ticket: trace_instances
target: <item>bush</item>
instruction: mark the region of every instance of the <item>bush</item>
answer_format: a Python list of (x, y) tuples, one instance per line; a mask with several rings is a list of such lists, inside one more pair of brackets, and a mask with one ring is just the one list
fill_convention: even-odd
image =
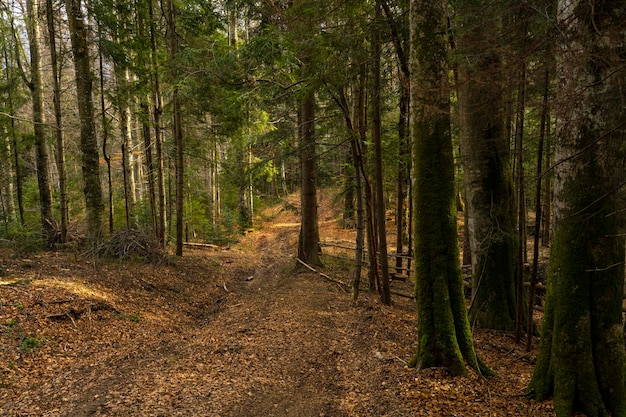
[(46, 242), (40, 230), (35, 231), (19, 225), (12, 225), (9, 229), (5, 230), (5, 237), (2, 241), (3, 246), (12, 249), (14, 257), (19, 258), (27, 257), (38, 252), (41, 252), (45, 247)]

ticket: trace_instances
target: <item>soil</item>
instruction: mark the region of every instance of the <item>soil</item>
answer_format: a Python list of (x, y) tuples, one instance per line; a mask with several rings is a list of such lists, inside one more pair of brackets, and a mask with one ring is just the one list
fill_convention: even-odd
[[(299, 218), (288, 203), (266, 211), (257, 228), (231, 248), (186, 248), (185, 256), (162, 264), (147, 264), (140, 261), (94, 260), (75, 253), (51, 252), (16, 259), (10, 247), (0, 251), (0, 415), (13, 416), (264, 416), (289, 417), (395, 416), (553, 416), (551, 402), (535, 403), (524, 396), (537, 351), (526, 353), (510, 333), (474, 331), (477, 352), (499, 375), (487, 379), (475, 374), (454, 379), (442, 369), (415, 370), (407, 366), (416, 349), (416, 317), (413, 299), (394, 295), (392, 306), (383, 306), (376, 295), (364, 291), (354, 303), (347, 285), (352, 276), (349, 262), (325, 255), (322, 275), (295, 267)], [(320, 202), (321, 238), (338, 242), (352, 242), (351, 232), (339, 227), (332, 201)], [(411, 279), (393, 282), (395, 293), (412, 294)]]

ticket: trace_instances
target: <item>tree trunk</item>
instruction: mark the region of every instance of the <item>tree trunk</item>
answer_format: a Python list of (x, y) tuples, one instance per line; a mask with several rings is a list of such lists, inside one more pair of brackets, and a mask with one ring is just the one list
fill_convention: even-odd
[[(182, 124), (181, 115), (182, 117), (179, 89), (175, 84), (172, 93), (173, 133), (176, 155), (175, 161), (176, 201), (176, 247), (175, 252), (177, 256), (183, 256), (183, 239), (184, 219), (183, 215), (184, 201), (184, 156)], [(166, 6), (166, 17), (168, 25), (168, 51), (170, 59), (174, 59), (178, 52), (179, 47), (177, 38), (175, 17), (175, 8), (173, 0), (168, 0)], [(174, 72), (171, 77), (175, 78), (177, 74)]]
[(39, 192), (39, 200), (43, 235), (49, 245), (55, 238), (55, 232), (52, 204), (52, 195), (50, 186), (49, 161), (46, 136), (42, 83), (40, 49), (39, 0), (27, 0), (28, 19), (26, 19), (31, 63), (30, 68), (30, 81), (28, 85), (31, 92), (33, 112), (33, 120), (36, 154), (37, 177)]
[(523, 52), (525, 48), (527, 26), (526, 21), (524, 18), (523, 29), (522, 55), (520, 63), (517, 93), (518, 98), (515, 131), (515, 150), (516, 155), (515, 159), (517, 206), (517, 232), (517, 259), (515, 276), (517, 304), (516, 309), (516, 333), (515, 340), (518, 344), (521, 339), (522, 323), (523, 319), (524, 275), (525, 266), (527, 262), (526, 217), (526, 203), (524, 159), (524, 135), (526, 99), (526, 60)]
[[(398, 128), (398, 153), (396, 205), (396, 254), (402, 254), (406, 229), (405, 225), (406, 211), (405, 203), (410, 173), (408, 157), (410, 157), (410, 142), (408, 132), (408, 116), (410, 101), (409, 77), (408, 58), (405, 51), (405, 40), (401, 37), (391, 10), (386, 0), (382, 0), (381, 5), (384, 11), (390, 29), (395, 50), (399, 65), (399, 88), (400, 92), (399, 105)], [(396, 274), (402, 274), (402, 256), (396, 256)]]
[(365, 211), (365, 221), (368, 251), (370, 264), (368, 274), (368, 279), (369, 291), (374, 291), (377, 287), (377, 283), (380, 282), (380, 272), (378, 258), (378, 247), (376, 233), (374, 210), (374, 200), (370, 176), (367, 167), (367, 156), (368, 152), (366, 128), (367, 124), (366, 116), (367, 110), (365, 95), (366, 73), (364, 67), (359, 74), (358, 86), (354, 92), (355, 102), (354, 108), (356, 125), (355, 130), (359, 133), (360, 165), (364, 189)]
[(150, 125), (149, 98), (145, 96), (140, 103), (141, 115), (142, 136), (143, 138), (144, 152), (147, 170), (147, 176), (148, 196), (150, 207), (150, 214), (152, 229), (155, 237), (159, 238), (158, 217), (158, 210), (156, 192), (156, 183), (155, 178), (156, 168), (153, 156), (153, 144)]
[(124, 196), (127, 230), (136, 226), (137, 220), (135, 216), (136, 199), (134, 171), (132, 165), (132, 138), (131, 115), (128, 94), (129, 74), (128, 69), (122, 68), (116, 64), (115, 74), (117, 85), (117, 104), (119, 115), (119, 125), (122, 142), (121, 146), (122, 160), (122, 166), (124, 190)]
[(59, 181), (59, 203), (61, 215), (60, 236), (61, 243), (67, 242), (67, 237), (69, 217), (69, 213), (67, 191), (67, 177), (65, 165), (65, 144), (62, 121), (61, 100), (61, 82), (58, 64), (56, 44), (56, 34), (53, 5), (52, 0), (46, 0), (46, 14), (48, 31), (53, 83), (53, 96), (55, 120), (54, 130), (56, 139), (56, 159)]
[[(404, 251), (404, 244), (406, 232), (406, 207), (405, 203), (407, 195), (408, 184), (410, 177), (410, 164), (407, 158), (410, 157), (410, 144), (408, 132), (408, 115), (410, 100), (410, 92), (408, 86), (409, 81), (408, 77), (401, 77), (400, 86), (400, 94), (401, 94), (399, 106), (398, 133), (399, 149), (398, 153), (396, 207), (396, 254), (401, 255)], [(402, 257), (398, 256), (396, 259), (396, 274), (402, 274)]]
[[(107, 167), (108, 215), (109, 235), (112, 235), (114, 231), (114, 210), (113, 191), (112, 178), (111, 159), (107, 152), (107, 145), (110, 126), (106, 113), (105, 93), (104, 82), (104, 65), (103, 52), (101, 48), (99, 48), (99, 61), (98, 59), (99, 67), (100, 104), (100, 112), (102, 120), (102, 153)], [(97, 22), (99, 42), (102, 42), (102, 28), (99, 21)]]
[[(459, 29), (458, 48), (458, 88), (463, 174), (466, 199), (465, 223), (471, 251), (473, 292), (469, 319), (480, 327), (501, 330), (513, 330), (515, 326), (516, 301), (515, 294), (515, 234), (514, 203), (511, 184), (509, 177), (510, 165), (508, 140), (504, 132), (503, 95), (503, 72), (500, 57), (494, 46), (494, 33), (498, 33), (497, 14), (489, 7), (479, 13), (473, 0), (462, 0), (459, 13), (463, 18), (463, 27)], [(493, 23), (485, 25), (485, 19)]]
[[(381, 110), (380, 85), (381, 78), (380, 61), (381, 47), (380, 30), (375, 27), (372, 42), (373, 56), (372, 75), (373, 79), (372, 92), (372, 140), (375, 151), (376, 183), (376, 212), (378, 231), (378, 249), (380, 256), (379, 260), (381, 269), (379, 292), (382, 303), (387, 305), (391, 305), (389, 268), (388, 264), (386, 230), (386, 209), (384, 195), (384, 177), (383, 168)], [(375, 20), (379, 22), (382, 18), (381, 2), (377, 0)]]
[(624, 346), (622, 303), (624, 275), (623, 184), (624, 139), (626, 135), (624, 116), (626, 38), (623, 23), (626, 19), (625, 2), (603, 3), (601, 8), (583, 0), (563, 1), (558, 2), (560, 33), (557, 73), (559, 84), (556, 103), (557, 123), (554, 216), (554, 241), (551, 250), (547, 297), (540, 350), (529, 390), (538, 401), (553, 396), (555, 413), (559, 417), (568, 417), (578, 410), (590, 417), (607, 416), (626, 417), (626, 352)]
[(532, 266), (528, 300), (528, 315), (527, 326), (526, 351), (529, 352), (531, 348), (534, 331), (534, 323), (533, 319), (535, 300), (535, 292), (538, 281), (539, 247), (542, 213), (542, 203), (541, 199), (542, 191), (543, 148), (546, 132), (546, 126), (548, 126), (550, 117), (548, 103), (548, 97), (550, 89), (550, 73), (546, 69), (544, 80), (544, 89), (540, 120), (540, 130), (537, 154), (536, 184), (535, 193), (535, 219), (533, 240), (533, 262)]
[[(15, 175), (15, 182), (19, 216), (20, 223), (23, 227), (25, 224), (23, 198), (22, 169), (19, 155), (16, 131), (15, 119), (10, 117), (10, 129), (9, 133), (11, 145), (12, 154), (10, 155), (12, 162)], [(8, 112), (14, 115), (13, 93), (12, 89), (7, 89), (7, 100)], [(12, 64), (9, 58), (9, 52), (4, 42), (2, 45), (2, 52), (4, 60), (4, 64), (6, 68), (11, 68)], [(9, 71), (5, 71), (7, 85), (11, 85), (12, 81)]]
[[(545, 174), (543, 196), (543, 206), (542, 211), (544, 220), (542, 224), (541, 242), (543, 246), (549, 246), (551, 241), (552, 221), (551, 222), (552, 214), (553, 188), (552, 183), (553, 173), (551, 169), (550, 171), (542, 174)], [(546, 167), (552, 167), (552, 139), (551, 129), (552, 123), (550, 117), (547, 126), (547, 132), (545, 140)]]
[[(343, 194), (344, 206), (342, 216), (342, 227), (348, 229), (355, 228), (355, 191), (356, 173), (354, 169), (354, 153), (349, 149), (345, 156), (346, 161), (343, 170), (344, 181)], [(353, 135), (353, 131), (349, 130), (349, 135)], [(350, 139), (352, 144), (352, 136)]]
[(153, 95), (153, 113), (154, 133), (157, 187), (158, 209), (158, 221), (157, 236), (162, 247), (165, 247), (166, 241), (166, 209), (164, 169), (164, 159), (162, 147), (161, 115), (163, 110), (159, 72), (159, 68), (157, 60), (156, 27), (156, 22), (154, 14), (153, 1), (149, 0), (148, 5), (150, 24), (151, 70), (153, 87), (152, 91)]
[(301, 188), (301, 224), (298, 248), (298, 259), (312, 266), (321, 266), (321, 261), (319, 254), (319, 239), (317, 197), (317, 161), (315, 129), (315, 95), (312, 91), (307, 93), (302, 102), (300, 122), (300, 151), (302, 183)]
[(355, 189), (357, 210), (356, 229), (356, 237), (355, 242), (356, 246), (355, 255), (355, 269), (353, 283), (353, 300), (357, 300), (360, 289), (361, 276), (363, 256), (364, 246), (364, 225), (363, 216), (364, 218), (363, 196), (362, 175), (358, 168), (358, 158), (357, 137), (355, 132), (351, 142), (351, 152), (353, 156), (353, 163), (355, 178)]
[(102, 200), (102, 192), (100, 180), (98, 146), (95, 127), (94, 112), (92, 97), (92, 80), (91, 65), (88, 52), (87, 31), (84, 23), (80, 0), (65, 0), (69, 25), (71, 42), (74, 59), (75, 73), (77, 91), (78, 109), (80, 121), (80, 139), (82, 158), (82, 167), (87, 216), (88, 240), (93, 244), (102, 238), (102, 217), (104, 208)]
[(220, 182), (219, 178), (221, 159), (221, 145), (215, 141), (212, 148), (212, 152), (211, 175), (213, 187), (212, 188), (212, 200), (213, 208), (212, 212), (213, 214), (212, 218), (213, 224), (217, 225), (221, 220)]
[[(11, 164), (3, 164), (0, 170), (2, 172), (1, 177), (3, 182), (1, 187), (4, 198), (3, 202), (3, 206), (5, 209), (5, 227), (9, 223), (15, 221), (14, 192), (13, 188), (14, 180), (14, 175)], [(1, 153), (4, 160), (11, 161), (12, 149), (11, 142), (7, 130), (3, 130), (3, 137), (0, 145), (2, 149)]]
[(251, 226), (251, 214), (247, 199), (248, 179), (247, 171), (248, 171), (247, 161), (245, 147), (244, 143), (245, 141), (241, 134), (240, 134), (238, 138), (234, 140), (236, 149), (235, 153), (236, 157), (236, 165), (237, 175), (236, 177), (238, 197), (238, 209), (241, 228), (243, 231)]
[(413, 104), (412, 133), (414, 174), (415, 250), (416, 296), (418, 315), (418, 350), (410, 364), (420, 369), (444, 366), (453, 375), (466, 375), (466, 363), (474, 369), (487, 371), (478, 360), (474, 351), (463, 291), (463, 281), (460, 265), (456, 218), (453, 150), (450, 123), (450, 91), (448, 81), (447, 46), (444, 1), (412, 0), (410, 12), (411, 22), (411, 51), (410, 58), (411, 80), (411, 100)]
[[(352, 170), (354, 177), (354, 193), (356, 196), (356, 215), (357, 213), (356, 226), (355, 273), (352, 284), (353, 292), (353, 300), (357, 301), (360, 290), (362, 264), (364, 247), (364, 226), (363, 215), (364, 209), (363, 205), (362, 164), (362, 157), (359, 142), (359, 137), (358, 132), (355, 127), (346, 96), (345, 92), (342, 88), (335, 100), (343, 113), (346, 126), (350, 139), (350, 146)], [(356, 101), (353, 107), (353, 114), (358, 112)]]

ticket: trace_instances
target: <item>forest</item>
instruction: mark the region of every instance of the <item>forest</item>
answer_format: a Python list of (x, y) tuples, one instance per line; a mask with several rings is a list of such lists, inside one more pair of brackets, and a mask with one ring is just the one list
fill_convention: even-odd
[(180, 415), (236, 416), (571, 415), (626, 417), (625, 276), (624, 144), (626, 129), (626, 0), (324, 0), (0, 0), (0, 388), (0, 412), (10, 415)]

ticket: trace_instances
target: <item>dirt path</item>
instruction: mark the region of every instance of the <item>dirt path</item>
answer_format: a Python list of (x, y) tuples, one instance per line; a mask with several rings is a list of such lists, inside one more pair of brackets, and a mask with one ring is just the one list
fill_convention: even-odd
[[(405, 365), (414, 353), (416, 318), (412, 301), (398, 297), (391, 307), (380, 306), (375, 296), (364, 294), (356, 305), (342, 289), (314, 273), (296, 273), (292, 267), (298, 228), (296, 215), (278, 212), (264, 228), (246, 236), (236, 248), (214, 252), (192, 251), (172, 265), (154, 266), (111, 262), (94, 266), (65, 254), (48, 254), (28, 261), (0, 258), (7, 272), (0, 284), (0, 416), (190, 416), (225, 417), (464, 416), (551, 416), (549, 404), (534, 404), (520, 396), (532, 370), (532, 358), (511, 343), (509, 335), (476, 333), (480, 353), (502, 376), (486, 382), (475, 375), (465, 378), (449, 378), (442, 369), (416, 373)], [(348, 271), (336, 268), (325, 272), (348, 281)], [(22, 344), (30, 338), (38, 340), (38, 346), (28, 353)], [(333, 221), (324, 221), (322, 234), (332, 235)]]

